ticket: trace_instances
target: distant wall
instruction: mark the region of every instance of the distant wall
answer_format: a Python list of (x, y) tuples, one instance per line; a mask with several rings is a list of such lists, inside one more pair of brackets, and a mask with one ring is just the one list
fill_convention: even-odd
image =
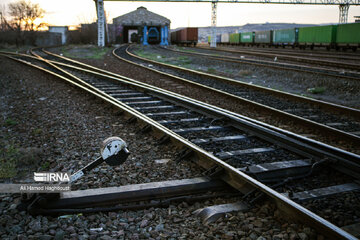
[[(79, 38), (80, 43), (89, 44), (97, 44), (97, 33), (98, 27), (97, 23), (92, 23), (90, 24), (81, 24), (81, 26), (79, 34)], [(116, 33), (115, 25), (113, 24), (107, 24), (107, 28), (108, 34), (106, 34), (106, 38), (109, 37), (106, 42), (113, 43), (116, 41)], [(71, 38), (74, 39), (70, 41), (72, 41), (76, 38)]]
[(38, 46), (49, 46), (62, 45), (62, 35), (61, 33), (51, 32), (37, 32), (37, 36), (35, 41), (35, 45)]
[(20, 32), (12, 31), (5, 31), (0, 33), (0, 44), (8, 44), (25, 45), (46, 46), (57, 45), (61, 45), (62, 43), (62, 37), (60, 33), (54, 33), (38, 31), (25, 31), (18, 33)]
[(87, 44), (96, 44), (97, 42), (97, 25), (96, 23), (92, 23), (90, 24), (81, 24), (80, 33), (80, 43)]
[(56, 33), (60, 33), (61, 35), (61, 44), (66, 44), (67, 40), (68, 27), (66, 26), (49, 26), (49, 32)]
[(0, 43), (15, 44), (17, 40), (17, 32), (13, 31), (9, 31), (11, 30), (7, 31), (2, 31), (0, 34)]

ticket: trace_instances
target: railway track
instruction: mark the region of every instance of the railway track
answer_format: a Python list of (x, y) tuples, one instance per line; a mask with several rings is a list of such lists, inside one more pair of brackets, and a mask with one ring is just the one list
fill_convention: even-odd
[(171, 65), (157, 62), (139, 57), (127, 50), (125, 46), (114, 51), (119, 57), (125, 60), (145, 67), (151, 63), (153, 67), (147, 67), (148, 69), (159, 72), (176, 80), (202, 87), (204, 90), (222, 94), (224, 99), (230, 96), (235, 104), (247, 105), (259, 112), (262, 112), (260, 119), (264, 121), (275, 118), (288, 120), (307, 128), (310, 128), (313, 135), (318, 135), (325, 139), (331, 136), (339, 141), (346, 141), (352, 151), (358, 151), (360, 142), (360, 138), (359, 134), (360, 128), (360, 112), (359, 110), (295, 95), (267, 88), (256, 86), (231, 79), (208, 74)]
[(342, 52), (333, 52), (325, 51), (327, 52), (311, 51), (305, 51), (287, 50), (280, 48), (282, 47), (277, 48), (270, 50), (272, 49), (260, 48), (262, 49), (256, 48), (246, 48), (230, 46), (220, 46), (216, 48), (217, 49), (201, 46), (198, 47), (200, 48), (209, 49), (223, 51), (230, 51), (247, 53), (252, 54), (252, 53), (257, 54), (265, 53), (268, 54), (272, 54), (274, 57), (278, 55), (295, 56), (299, 56), (313, 58), (333, 59), (340, 60), (344, 60), (351, 61), (355, 62), (360, 60), (360, 56), (359, 54)]
[[(311, 65), (302, 65), (291, 63), (265, 60), (251, 59), (227, 56), (220, 56), (212, 54), (206, 53), (184, 51), (176, 50), (169, 48), (162, 48), (164, 49), (175, 52), (188, 55), (194, 55), (208, 57), (206, 58), (222, 61), (241, 64), (249, 64), (257, 66), (274, 68), (277, 69), (288, 70), (309, 73), (340, 78), (356, 80), (360, 80), (360, 73), (357, 71), (349, 70), (328, 68), (329, 67), (319, 67)], [(309, 62), (313, 64), (321, 62), (323, 64), (327, 63), (327, 66), (336, 66), (336, 63), (327, 61), (322, 61), (307, 59), (303, 59), (301, 60)], [(352, 68), (356, 68), (358, 70), (359, 66), (356, 64), (351, 64)], [(350, 67), (349, 64), (345, 64), (345, 66)], [(342, 67), (344, 64), (340, 64)]]
[[(285, 62), (294, 63), (298, 62), (305, 63), (312, 65), (314, 64), (317, 66), (326, 66), (339, 69), (343, 71), (346, 69), (351, 70), (358, 71), (360, 70), (360, 66), (358, 63), (360, 60), (360, 58), (343, 56), (341, 55), (336, 56), (334, 55), (321, 55), (315, 54), (311, 55), (299, 53), (285, 54), (287, 53), (275, 52), (270, 53), (268, 52), (254, 51), (250, 51), (238, 50), (226, 48), (216, 48), (200, 47), (194, 49), (201, 50), (207, 50), (203, 53), (208, 53), (219, 52), (222, 56), (227, 57), (232, 57), (239, 58), (244, 55), (247, 56), (253, 56), (272, 60), (276, 59), (276, 61), (281, 62)], [(225, 55), (229, 53), (231, 55)]]
[[(358, 197), (356, 192), (360, 187), (357, 181), (360, 168), (360, 156), (289, 133), (282, 130), (259, 124), (247, 120), (239, 115), (211, 105), (130, 79), (119, 76), (112, 76), (96, 71), (83, 68), (64, 63), (65, 59), (61, 62), (40, 60), (39, 58), (13, 54), (11, 58), (26, 64), (54, 74), (69, 83), (90, 93), (122, 110), (130, 121), (138, 121), (142, 123), (142, 131), (152, 131), (161, 141), (170, 140), (183, 148), (182, 154), (179, 160), (192, 160), (205, 169), (204, 175), (214, 179), (221, 179), (245, 195), (240, 200), (242, 206), (253, 203), (265, 196), (275, 202), (278, 208), (290, 216), (313, 227), (320, 233), (331, 239), (357, 239), (299, 204), (304, 201), (311, 202), (315, 199), (348, 193)], [(114, 201), (114, 193), (107, 192), (107, 198), (103, 196), (101, 191), (96, 194), (92, 191), (91, 196), (82, 193), (81, 199), (76, 199), (77, 193), (64, 196), (56, 201), (43, 206), (47, 210), (74, 208), (80, 202), (87, 205), (103, 203), (110, 200)], [(350, 223), (357, 223), (358, 215)], [(329, 179), (329, 174), (334, 174), (335, 178)], [(280, 194), (276, 189), (287, 192)], [(314, 189), (315, 185), (320, 189)]]

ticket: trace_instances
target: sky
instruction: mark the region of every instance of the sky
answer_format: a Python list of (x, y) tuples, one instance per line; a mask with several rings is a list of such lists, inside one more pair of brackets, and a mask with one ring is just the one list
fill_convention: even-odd
[[(217, 16), (217, 26), (237, 26), (244, 25), (248, 23), (301, 23), (314, 24), (337, 23), (339, 16), (339, 9), (337, 5), (332, 6), (312, 5), (289, 5), (267, 4), (218, 3)], [(141, 6), (145, 7), (150, 11), (154, 12), (170, 19), (171, 21), (171, 28), (184, 27), (202, 27), (211, 25), (211, 3), (162, 3), (130, 2), (105, 1), (105, 10), (112, 24), (112, 18), (125, 14), (134, 10)], [(45, 16), (43, 20), (51, 25), (63, 26), (66, 25), (76, 25), (80, 23), (89, 23), (96, 19), (96, 15), (95, 4), (93, 0), (31, 0), (32, 3), (38, 3), (46, 12)], [(360, 6), (350, 6), (348, 18), (348, 22), (354, 22), (354, 16), (360, 16)], [(15, 2), (15, 0), (0, 0), (0, 10), (10, 2)]]

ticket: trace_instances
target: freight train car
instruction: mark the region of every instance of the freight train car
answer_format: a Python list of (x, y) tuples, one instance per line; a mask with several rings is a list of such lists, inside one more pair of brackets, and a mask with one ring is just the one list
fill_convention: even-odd
[[(309, 46), (312, 50), (315, 47), (326, 47), (327, 49), (336, 48), (337, 50), (341, 49), (345, 50), (349, 48), (355, 50), (360, 47), (360, 23), (352, 23), (350, 24), (330, 25), (298, 28), (263, 31), (239, 33), (217, 35), (217, 43), (222, 44), (253, 46), (273, 46), (277, 47), (279, 46), (286, 47), (284, 46), (300, 47), (302, 50)], [(211, 39), (209, 35), (208, 39), (209, 45)]]
[(298, 43), (300, 47), (304, 49), (309, 46), (312, 50), (315, 46), (323, 46), (327, 48), (327, 49), (334, 48), (336, 44), (336, 37), (337, 25), (329, 25), (325, 26), (321, 26), (309, 27), (299, 28), (299, 32)]
[(196, 45), (198, 41), (198, 28), (188, 27), (189, 28), (185, 28), (172, 32), (171, 35), (171, 40), (173, 44), (188, 45), (192, 45), (196, 46)]
[(176, 41), (176, 32), (175, 31), (170, 33), (170, 37), (171, 43), (175, 43)]
[(267, 46), (271, 46), (272, 44), (272, 39), (273, 31), (271, 30), (267, 31), (261, 31), (255, 32), (255, 35), (254, 42), (256, 46), (263, 46), (263, 47)]
[(229, 43), (232, 45), (238, 45), (240, 42), (240, 33), (233, 33), (229, 35)]
[(354, 50), (355, 52), (358, 47), (360, 47), (360, 23), (353, 23), (349, 24), (342, 24), (338, 25), (337, 29), (336, 40), (336, 46), (337, 50), (341, 48), (344, 49), (350, 48)]
[(294, 28), (292, 29), (288, 29), (274, 30), (273, 33), (273, 38), (272, 42), (275, 47), (280, 46), (284, 47), (287, 46), (292, 46), (293, 48), (297, 46), (298, 40), (298, 34), (299, 30), (298, 28)]
[[(216, 35), (216, 43), (220, 43), (221, 41), (221, 35)], [(211, 36), (208, 36), (208, 43), (210, 46), (211, 40)]]
[(227, 33), (224, 33), (226, 34), (221, 34), (220, 44), (227, 45), (229, 45), (230, 41), (228, 40), (230, 39), (229, 36), (231, 34)]
[(240, 44), (243, 45), (247, 46), (252, 45), (254, 44), (255, 32), (244, 32), (246, 33), (241, 33), (240, 36)]

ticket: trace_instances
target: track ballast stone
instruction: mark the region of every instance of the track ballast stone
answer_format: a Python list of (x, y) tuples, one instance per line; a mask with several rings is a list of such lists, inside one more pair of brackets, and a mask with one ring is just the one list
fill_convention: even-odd
[[(112, 169), (103, 165), (74, 185), (74, 189), (103, 187), (164, 180), (177, 179), (200, 176), (201, 172), (198, 167), (186, 161), (178, 163), (174, 161), (176, 149), (171, 145), (158, 145), (150, 134), (138, 134), (136, 124), (129, 124), (112, 108), (91, 96), (53, 77), (4, 58), (0, 58), (1, 69), (0, 74), (1, 96), (5, 96), (1, 105), (2, 121), (12, 118), (16, 123), (12, 125), (1, 125), (1, 148), (5, 149), (10, 144), (16, 147), (29, 148), (37, 148), (41, 153), (36, 165), (31, 166), (31, 170), (23, 176), (30, 178), (32, 172), (40, 169), (55, 171), (76, 170), (99, 156), (99, 142), (108, 136), (117, 135), (127, 141), (132, 155), (126, 163), (118, 168)], [(229, 214), (224, 218), (205, 227), (197, 217), (192, 216), (193, 211), (209, 205), (227, 203), (226, 199), (217, 199), (191, 204), (183, 203), (165, 208), (151, 208), (145, 210), (76, 215), (66, 218), (39, 216), (33, 217), (24, 212), (18, 212), (15, 208), (19, 200), (19, 194), (0, 194), (0, 233), (3, 239), (52, 239), (107, 239), (115, 238), (126, 239), (189, 239), (193, 238), (204, 239), (293, 239), (305, 237), (314, 239), (318, 236), (308, 227), (302, 225), (288, 223), (282, 219), (280, 215), (271, 204), (255, 207), (250, 212)], [(171, 159), (165, 164), (153, 164), (158, 159)]]

